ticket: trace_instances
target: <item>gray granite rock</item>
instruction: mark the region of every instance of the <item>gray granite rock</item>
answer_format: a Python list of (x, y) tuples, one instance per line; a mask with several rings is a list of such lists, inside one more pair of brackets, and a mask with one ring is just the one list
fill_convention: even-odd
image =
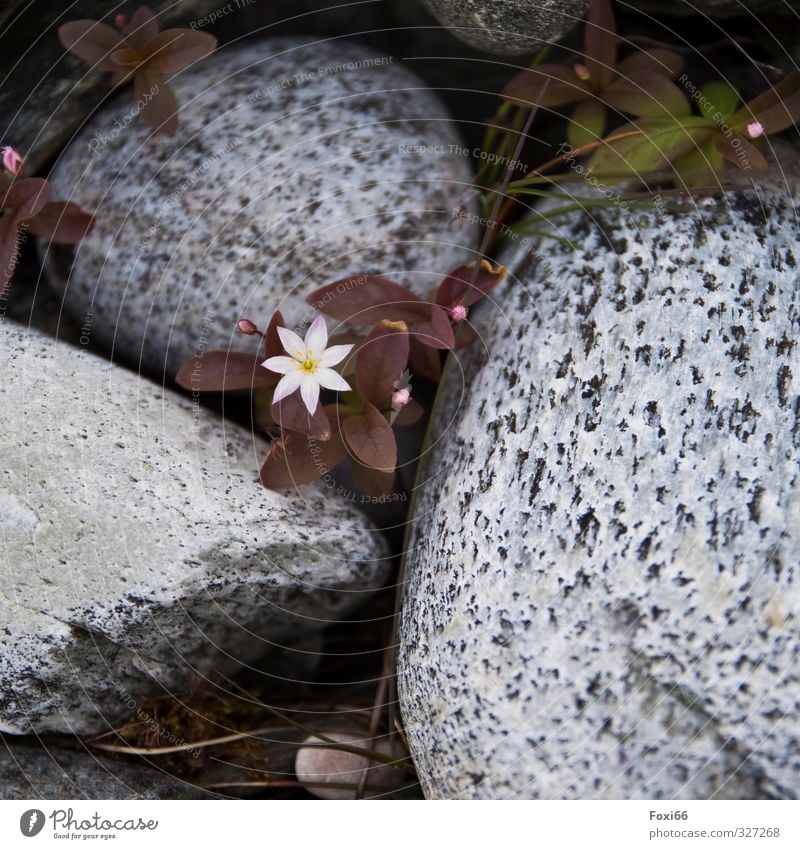
[(177, 779), (157, 769), (141, 764), (130, 758), (126, 761), (104, 757), (88, 751), (76, 751), (27, 742), (23, 743), (0, 739), (0, 800), (132, 799), (165, 800), (212, 798), (205, 791)]
[(514, 277), (496, 297), (503, 310), (486, 303), (475, 313), (482, 341), (447, 369), (410, 543), (400, 635), (399, 697), (411, 750), (426, 794), (437, 798), (796, 798), (800, 793), (799, 631), (800, 477), (799, 243), (795, 212), (800, 193), (795, 153), (768, 182), (724, 200), (704, 199), (682, 212), (602, 210), (564, 224), (560, 234), (574, 241), (574, 250), (546, 240), (533, 261), (529, 248), (515, 244), (508, 259)]
[(514, 55), (532, 51), (561, 39), (570, 29), (581, 21), (589, 5), (588, 0), (474, 0), (425, 0), (425, 4), (441, 23), (462, 40), (470, 45), (502, 55)]
[(105, 729), (120, 715), (127, 715), (145, 695), (184, 688), (195, 678), (255, 661), (275, 644), (287, 644), (342, 618), (367, 599), (388, 573), (385, 544), (354, 507), (315, 484), (282, 493), (266, 491), (256, 480), (265, 445), (238, 426), (218, 420), (205, 409), (78, 348), (12, 326), (1, 322), (0, 447), (6, 460), (0, 479), (0, 526), (3, 543), (0, 602), (0, 730), (14, 733), (51, 730), (81, 733)]
[[(64, 309), (80, 319), (91, 312), (93, 339), (124, 359), (173, 376), (181, 362), (191, 357), (202, 335), (209, 347), (237, 346), (249, 350), (251, 341), (233, 332), (242, 313), (264, 324), (279, 305), (290, 323), (310, 318), (304, 295), (328, 281), (352, 272), (373, 271), (397, 275), (424, 291), (467, 256), (463, 248), (475, 241), (475, 229), (454, 227), (451, 214), (469, 186), (472, 159), (449, 151), (460, 139), (439, 101), (397, 60), (364, 45), (338, 40), (306, 46), (294, 39), (271, 39), (225, 49), (174, 80), (182, 122), (176, 137), (147, 138), (147, 127), (135, 120), (116, 133), (114, 124), (132, 108), (128, 95), (97, 115), (69, 147), (53, 171), (56, 192), (97, 213), (97, 227), (79, 246), (69, 279), (59, 263), (50, 262), (51, 275), (63, 296)], [(201, 327), (206, 314), (215, 316), (210, 327)]]

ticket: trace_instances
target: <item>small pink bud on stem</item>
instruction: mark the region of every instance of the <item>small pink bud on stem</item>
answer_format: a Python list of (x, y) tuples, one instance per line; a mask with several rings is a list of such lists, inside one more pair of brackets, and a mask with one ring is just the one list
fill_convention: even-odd
[(2, 147), (2, 162), (6, 170), (13, 174), (17, 175), (21, 173), (23, 164), (23, 160), (20, 154), (13, 148), (9, 146)]
[(115, 24), (117, 28), (121, 30), (125, 28), (128, 24), (128, 20), (126, 15), (122, 13), (118, 13), (115, 17)]
[(392, 394), (392, 407), (396, 410), (398, 410), (405, 406), (409, 403), (411, 396), (411, 389), (407, 387), (395, 390)]
[(263, 336), (263, 334), (251, 320), (247, 319), (240, 319), (237, 324), (238, 331), (246, 335), (256, 335)]
[(757, 121), (747, 124), (746, 129), (746, 134), (748, 138), (752, 139), (756, 139), (764, 134), (764, 128), (760, 122)]
[(463, 321), (467, 318), (468, 311), (464, 304), (457, 304), (453, 306), (450, 312), (450, 316), (453, 321), (457, 323)]
[(585, 82), (590, 79), (590, 72), (588, 68), (585, 64), (579, 63), (573, 64), (573, 70), (575, 74), (580, 80)]

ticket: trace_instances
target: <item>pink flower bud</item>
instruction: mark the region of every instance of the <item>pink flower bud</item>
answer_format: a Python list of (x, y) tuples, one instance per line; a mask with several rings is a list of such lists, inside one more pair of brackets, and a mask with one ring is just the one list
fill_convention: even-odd
[(585, 82), (590, 79), (590, 72), (588, 68), (585, 64), (580, 63), (576, 63), (573, 67), (573, 71), (580, 80)]
[(122, 13), (118, 13), (115, 17), (115, 24), (117, 28), (121, 30), (125, 28), (128, 24), (128, 20), (126, 15)]
[(752, 139), (756, 139), (764, 134), (764, 128), (760, 122), (757, 121), (747, 124), (746, 129), (746, 134), (748, 138)]
[(237, 324), (237, 327), (240, 332), (246, 335), (263, 335), (254, 323), (248, 319), (240, 319)]
[(21, 170), (22, 170), (23, 160), (19, 153), (16, 150), (9, 146), (2, 147), (2, 161), (5, 169), (15, 175), (20, 174)]
[(450, 315), (452, 320), (457, 323), (463, 321), (467, 318), (468, 311), (464, 304), (457, 304), (450, 310)]
[(392, 407), (397, 410), (403, 407), (409, 403), (411, 396), (411, 390), (408, 386), (404, 388), (395, 390), (392, 395)]

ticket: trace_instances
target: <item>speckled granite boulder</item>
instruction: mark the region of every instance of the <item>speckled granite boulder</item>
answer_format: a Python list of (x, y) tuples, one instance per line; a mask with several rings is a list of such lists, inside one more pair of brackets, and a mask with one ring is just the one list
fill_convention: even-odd
[(154, 768), (145, 766), (133, 759), (126, 761), (116, 760), (86, 751), (75, 751), (43, 746), (34, 741), (22, 743), (0, 738), (0, 800), (127, 799), (171, 800), (211, 798), (210, 794)]
[(0, 325), (0, 411), (0, 448), (7, 459), (0, 477), (0, 528), (3, 540), (0, 621), (0, 731), (19, 732), (50, 730), (84, 732), (102, 729), (148, 693), (186, 687), (192, 677), (254, 661), (276, 643), (281, 644), (340, 619), (365, 600), (387, 575), (384, 544), (354, 507), (312, 484), (285, 495), (264, 490), (257, 482), (258, 463), (266, 448), (238, 426), (218, 420), (205, 410), (83, 350), (4, 324)]
[(467, 44), (502, 55), (514, 55), (531, 51), (559, 40), (582, 19), (589, 5), (590, 0), (484, 0), (424, 0), (426, 6), (440, 22)]
[(508, 258), (517, 278), (497, 294), (503, 314), (484, 304), (476, 320), (483, 342), (461, 358), (467, 387), (453, 362), (445, 381), (410, 547), (401, 628), (399, 695), (411, 751), (427, 796), (457, 798), (796, 798), (800, 793), (800, 653), (798, 564), (800, 553), (800, 385), (798, 268), (800, 249), (794, 213), (799, 196), (797, 163), (782, 162), (786, 177), (724, 201), (702, 200), (682, 214), (604, 210), (565, 225), (562, 231), (576, 246), (573, 252), (553, 240), (541, 244), (538, 267), (525, 249)]
[[(192, 356), (201, 335), (210, 348), (231, 345), (249, 349), (248, 340), (234, 333), (236, 321), (243, 313), (264, 324), (279, 305), (289, 323), (309, 318), (304, 296), (324, 282), (355, 271), (395, 272), (423, 291), (466, 257), (463, 246), (475, 242), (475, 229), (453, 227), (452, 209), (461, 202), (470, 180), (471, 160), (448, 149), (460, 139), (439, 101), (399, 62), (367, 46), (340, 40), (306, 46), (293, 39), (271, 39), (221, 51), (173, 81), (181, 108), (178, 136), (147, 139), (147, 128), (135, 120), (115, 134), (115, 125), (133, 106), (128, 93), (96, 116), (70, 146), (53, 171), (55, 192), (97, 212), (97, 227), (80, 245), (68, 283), (61, 263), (50, 262), (51, 277), (64, 294), (64, 308), (80, 320), (92, 313), (94, 339), (127, 361), (173, 376), (182, 362)], [(213, 314), (212, 327), (201, 329), (203, 316)]]

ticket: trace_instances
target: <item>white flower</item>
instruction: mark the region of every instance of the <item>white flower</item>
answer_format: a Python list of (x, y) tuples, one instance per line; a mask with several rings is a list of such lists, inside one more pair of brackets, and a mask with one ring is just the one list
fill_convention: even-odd
[(289, 396), (299, 388), (303, 402), (312, 416), (316, 411), (321, 387), (341, 391), (349, 391), (351, 387), (331, 366), (340, 363), (353, 348), (353, 344), (337, 345), (327, 348), (328, 335), (324, 317), (320, 314), (310, 326), (304, 340), (287, 328), (277, 327), (282, 345), (289, 356), (277, 356), (268, 358), (261, 365), (269, 370), (285, 376), (277, 383), (272, 402), (277, 402)]

